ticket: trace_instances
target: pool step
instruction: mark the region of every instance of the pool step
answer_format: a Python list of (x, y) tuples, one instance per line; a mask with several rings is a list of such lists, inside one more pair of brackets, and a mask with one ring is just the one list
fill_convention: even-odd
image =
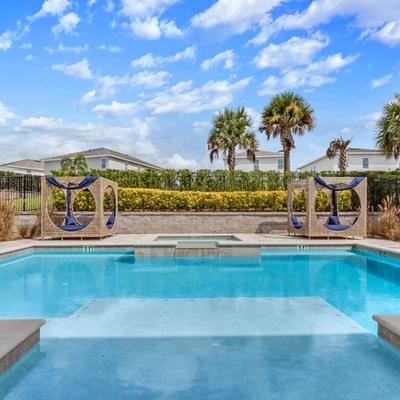
[(40, 328), (45, 324), (45, 320), (39, 319), (13, 319), (9, 320), (0, 320), (0, 374), (10, 367), (39, 341), (40, 337)]
[(400, 349), (400, 314), (395, 314), (393, 315), (373, 315), (373, 319), (378, 323), (378, 336), (386, 342), (398, 349)]
[(177, 257), (202, 256), (218, 256), (220, 251), (217, 241), (197, 240), (199, 241), (178, 241), (174, 251), (174, 256)]

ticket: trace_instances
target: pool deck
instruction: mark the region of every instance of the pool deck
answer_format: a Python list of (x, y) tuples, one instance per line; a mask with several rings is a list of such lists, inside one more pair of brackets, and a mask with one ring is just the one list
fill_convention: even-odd
[[(200, 246), (193, 244), (193, 248), (199, 250), (187, 255), (251, 256), (259, 255), (262, 247), (295, 247), (299, 246), (310, 247), (334, 247), (343, 246), (354, 247), (400, 257), (400, 242), (381, 239), (310, 239), (285, 235), (273, 234), (233, 234), (241, 241), (218, 241), (217, 246), (219, 250), (218, 254), (204, 252)], [(178, 240), (155, 240), (160, 235), (150, 234), (141, 235), (129, 234), (124, 235), (120, 234), (100, 240), (23, 240), (4, 242), (0, 242), (0, 255), (4, 255), (12, 252), (37, 248), (59, 248), (82, 247), (133, 247), (137, 256), (174, 256)], [(207, 236), (215, 236), (215, 234), (201, 235), (207, 243)], [(176, 238), (176, 234), (169, 235)], [(162, 237), (168, 237), (164, 233)]]

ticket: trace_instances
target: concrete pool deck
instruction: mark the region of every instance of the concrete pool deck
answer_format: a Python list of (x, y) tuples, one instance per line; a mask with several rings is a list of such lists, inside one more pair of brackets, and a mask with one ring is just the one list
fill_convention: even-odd
[[(240, 240), (235, 241), (223, 240), (217, 241), (218, 253), (209, 255), (230, 256), (255, 256), (259, 255), (263, 247), (298, 247), (302, 248), (313, 247), (336, 247), (345, 246), (374, 251), (384, 255), (392, 255), (400, 258), (400, 242), (381, 239), (310, 239), (285, 235), (271, 234), (232, 234)], [(164, 240), (156, 240), (159, 235), (153, 234), (138, 235), (132, 234), (122, 234), (99, 240), (21, 240), (5, 242), (0, 242), (0, 255), (37, 248), (59, 248), (82, 247), (86, 248), (133, 247), (137, 256), (174, 256), (177, 243), (176, 234), (167, 235), (163, 233)], [(215, 234), (203, 234), (205, 242), (208, 236), (215, 236)], [(172, 240), (168, 240), (167, 236), (171, 236)], [(195, 253), (192, 255), (208, 255)], [(195, 233), (192, 235), (201, 236)]]

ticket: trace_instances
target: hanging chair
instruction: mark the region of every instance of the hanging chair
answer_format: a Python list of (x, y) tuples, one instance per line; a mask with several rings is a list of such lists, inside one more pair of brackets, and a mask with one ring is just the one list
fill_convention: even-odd
[(324, 225), (326, 228), (335, 231), (344, 231), (348, 229), (357, 222), (358, 217), (354, 220), (353, 224), (342, 224), (339, 217), (338, 206), (338, 192), (348, 190), (350, 190), (354, 188), (363, 181), (365, 177), (355, 177), (349, 185), (339, 187), (335, 184), (329, 184), (324, 181), (320, 176), (313, 177), (317, 183), (323, 187), (331, 191), (332, 210), (332, 214), (329, 216), (327, 221)]
[[(86, 188), (97, 180), (98, 176), (89, 176), (83, 179), (78, 185), (74, 185), (70, 184), (65, 185), (61, 183), (53, 176), (46, 176), (46, 181), (52, 185), (56, 187), (61, 189), (66, 190), (66, 212), (63, 223), (58, 227), (61, 229), (67, 231), (78, 231), (84, 229), (88, 224), (80, 224), (75, 217), (73, 213), (72, 204), (72, 190), (80, 190)], [(113, 215), (109, 218), (114, 217), (112, 224), (109, 229), (111, 229), (114, 223), (115, 218)], [(110, 219), (107, 223), (107, 228), (109, 223)]]

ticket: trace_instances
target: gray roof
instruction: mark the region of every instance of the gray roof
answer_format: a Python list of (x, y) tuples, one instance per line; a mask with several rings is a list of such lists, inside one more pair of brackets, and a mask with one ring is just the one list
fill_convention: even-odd
[(43, 161), (40, 160), (28, 159), (22, 159), (24, 160), (19, 160), (3, 164), (0, 165), (0, 167), (14, 167), (19, 168), (29, 169), (44, 170)]
[[(277, 152), (261, 150), (259, 150), (254, 152), (257, 158), (258, 157), (267, 157), (278, 156), (282, 156), (282, 152)], [(247, 152), (244, 151), (244, 152), (237, 153), (236, 156), (238, 158), (243, 157), (247, 157)]]
[(73, 157), (77, 155), (81, 155), (85, 157), (102, 156), (108, 156), (117, 158), (150, 168), (157, 169), (161, 170), (162, 168), (156, 165), (147, 162), (137, 158), (131, 156), (127, 154), (120, 153), (120, 152), (109, 149), (109, 148), (102, 147), (100, 148), (90, 149), (88, 150), (71, 153), (46, 158), (42, 161), (59, 160), (57, 159), (69, 158)]

